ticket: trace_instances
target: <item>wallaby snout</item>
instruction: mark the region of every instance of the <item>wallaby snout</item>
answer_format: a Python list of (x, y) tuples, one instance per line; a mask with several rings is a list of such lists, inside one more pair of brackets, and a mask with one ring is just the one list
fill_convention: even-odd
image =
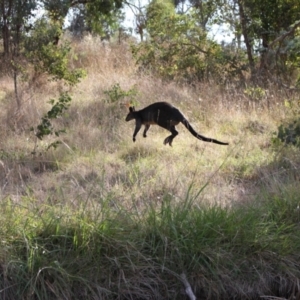
[(126, 122), (127, 120), (127, 122), (134, 119), (135, 118), (134, 114), (135, 110), (134, 105), (133, 107), (129, 107), (129, 112), (125, 119)]

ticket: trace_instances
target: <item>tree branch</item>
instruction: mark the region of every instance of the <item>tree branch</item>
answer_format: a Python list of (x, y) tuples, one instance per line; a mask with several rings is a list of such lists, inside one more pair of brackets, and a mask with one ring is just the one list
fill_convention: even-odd
[(209, 52), (204, 50), (198, 46), (192, 43), (187, 43), (181, 42), (180, 45), (187, 46), (191, 46), (198, 50), (200, 52), (204, 54), (208, 54)]
[(286, 32), (277, 38), (272, 42), (269, 44), (269, 48), (273, 47), (276, 43), (281, 42), (287, 37), (293, 34), (297, 28), (298, 27), (300, 27), (300, 20), (293, 24), (293, 25), (290, 30)]

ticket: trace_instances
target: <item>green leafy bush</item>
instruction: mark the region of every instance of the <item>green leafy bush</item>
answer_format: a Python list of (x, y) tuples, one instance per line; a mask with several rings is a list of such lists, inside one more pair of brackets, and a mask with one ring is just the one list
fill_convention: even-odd
[[(54, 101), (56, 100), (52, 99), (48, 102), (52, 105), (52, 107), (41, 119), (41, 123), (36, 127), (35, 131), (33, 127), (31, 130), (36, 132), (35, 133), (36, 137), (41, 140), (46, 136), (54, 134), (58, 137), (61, 133), (65, 133), (65, 129), (60, 129), (56, 130), (51, 122), (51, 120), (56, 119), (61, 116), (63, 115), (63, 114), (69, 107), (72, 99), (66, 91), (65, 93), (61, 93), (60, 97), (59, 97), (58, 101)], [(59, 141), (54, 141), (56, 142), (51, 143), (48, 149), (52, 147), (56, 148), (60, 143)]]
[(291, 144), (297, 147), (300, 147), (300, 118), (297, 119), (287, 124), (281, 124), (278, 128), (277, 136), (273, 139), (273, 143), (278, 143), (279, 141), (287, 144)]
[(282, 124), (278, 127), (278, 132), (275, 133), (275, 137), (273, 139), (273, 144), (283, 143), (290, 144), (300, 148), (300, 102), (298, 98), (297, 97), (288, 100), (284, 100), (284, 105), (288, 110), (291, 115), (291, 119)]
[(237, 60), (237, 53), (233, 53), (215, 42), (209, 37), (207, 32), (199, 23), (199, 13), (194, 9), (189, 10), (187, 14), (181, 14), (177, 13), (171, 1), (165, 1), (157, 0), (150, 3), (147, 9), (147, 31), (149, 35), (147, 41), (131, 45), (133, 56), (138, 64), (145, 70), (154, 73), (166, 80), (175, 80), (179, 82), (186, 82), (205, 81), (213, 78), (216, 82), (223, 83), (236, 76), (243, 77), (242, 71), (244, 67), (244, 60), (238, 61)]
[(61, 35), (61, 28), (53, 24), (49, 24), (46, 20), (42, 19), (35, 23), (36, 24), (31, 36), (28, 37), (25, 41), (25, 52), (28, 59), (34, 66), (35, 71), (39, 74), (44, 73), (48, 74), (52, 80), (62, 80), (67, 84), (72, 86), (77, 84), (86, 74), (83, 69), (72, 69), (69, 65), (69, 54), (71, 50), (70, 42), (62, 42), (59, 46), (54, 43), (56, 37)]
[(104, 94), (108, 97), (104, 101), (108, 103), (116, 103), (127, 98), (129, 103), (135, 105), (137, 101), (136, 102), (136, 97), (138, 94), (138, 92), (135, 86), (126, 91), (121, 88), (119, 83), (115, 83), (117, 84), (112, 85), (110, 89), (104, 91)]
[(248, 96), (251, 100), (258, 101), (259, 101), (266, 97), (266, 90), (262, 88), (258, 87), (249, 87), (244, 90), (244, 94)]

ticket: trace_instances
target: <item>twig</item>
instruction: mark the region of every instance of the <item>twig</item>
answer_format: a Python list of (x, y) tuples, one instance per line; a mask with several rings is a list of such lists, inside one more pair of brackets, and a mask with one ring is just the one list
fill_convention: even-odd
[(186, 276), (183, 272), (180, 276), (185, 287), (185, 291), (188, 297), (192, 300), (196, 300), (196, 297), (193, 292), (191, 286), (188, 281)]
[(274, 300), (288, 300), (285, 298), (277, 297), (273, 296), (260, 296), (260, 298)]

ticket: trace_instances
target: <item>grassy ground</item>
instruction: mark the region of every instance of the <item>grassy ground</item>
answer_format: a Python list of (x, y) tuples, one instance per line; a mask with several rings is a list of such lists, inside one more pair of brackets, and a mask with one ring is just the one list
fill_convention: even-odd
[[(1, 208), (0, 223), (1, 248), (0, 253), (0, 299), (189, 299), (184, 290), (185, 276), (198, 299), (269, 299), (273, 297), (295, 299), (300, 296), (299, 287), (300, 213), (299, 178), (300, 154), (297, 148), (272, 145), (271, 139), (278, 125), (292, 113), (283, 103), (293, 96), (274, 88), (268, 90), (261, 99), (247, 97), (242, 89), (220, 88), (210, 83), (192, 87), (163, 82), (139, 71), (132, 61), (127, 45), (103, 46), (92, 38), (73, 45), (78, 57), (71, 62), (74, 66), (86, 68), (88, 75), (72, 92), (73, 101), (68, 113), (55, 125), (67, 128), (67, 133), (61, 136), (62, 143), (57, 150), (45, 150), (55, 137), (46, 138), (38, 143), (28, 128), (37, 124), (40, 118), (49, 107), (46, 101), (57, 96), (62, 86), (41, 78), (34, 84), (23, 84), (21, 91), (23, 103), (21, 110), (16, 109), (13, 97), (13, 83), (8, 77), (0, 78), (0, 204)], [(162, 144), (169, 132), (152, 126), (146, 140), (139, 133), (136, 143), (132, 142), (134, 122), (125, 122), (127, 99), (112, 103), (105, 92), (110, 91), (117, 83), (123, 91), (135, 88), (138, 92), (137, 109), (156, 101), (168, 101), (182, 110), (199, 133), (230, 143), (228, 147), (205, 143), (194, 138), (183, 125), (178, 126), (179, 136), (173, 141), (173, 148)]]

